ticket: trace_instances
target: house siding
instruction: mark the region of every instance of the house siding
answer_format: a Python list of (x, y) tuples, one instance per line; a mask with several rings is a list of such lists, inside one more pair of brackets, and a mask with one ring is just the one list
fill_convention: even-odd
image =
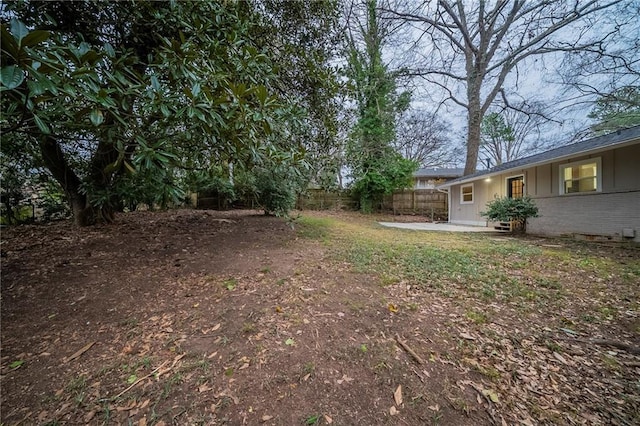
[[(510, 170), (504, 173), (486, 178), (479, 178), (474, 181), (474, 204), (460, 204), (460, 189), (462, 185), (453, 185), (450, 189), (451, 200), (450, 207), (450, 222), (467, 225), (494, 226), (479, 214), (486, 209), (487, 202), (507, 195), (507, 178), (524, 175), (524, 193), (534, 199), (542, 217), (530, 219), (526, 228), (531, 234), (550, 235), (571, 235), (640, 242), (640, 144), (634, 144), (588, 155), (581, 155), (528, 168)], [(600, 192), (560, 195), (560, 169), (562, 165), (597, 158), (601, 161), (602, 188)], [(623, 229), (634, 234), (633, 238), (623, 236)]]
[(640, 242), (640, 190), (636, 191), (607, 193), (598, 193), (590, 195), (574, 195), (555, 197), (534, 198), (535, 202), (539, 209), (541, 216), (537, 218), (528, 219), (527, 232), (534, 234), (549, 235), (576, 235), (609, 237), (616, 240), (621, 240), (623, 229), (634, 229), (635, 235), (634, 242)]
[[(640, 242), (640, 143), (600, 153), (572, 158), (534, 168), (536, 175), (536, 188), (529, 195), (534, 199), (542, 217), (529, 219), (527, 228), (530, 233), (548, 235), (559, 235), (572, 234), (609, 237), (622, 240), (622, 229), (633, 229), (635, 233), (634, 241)], [(602, 166), (602, 190), (597, 193), (560, 195), (560, 167), (566, 164), (600, 157)]]
[[(487, 202), (496, 198), (503, 197), (507, 194), (506, 182), (507, 178), (524, 175), (524, 193), (534, 199), (542, 217), (529, 219), (527, 229), (529, 233), (545, 235), (578, 235), (591, 237), (598, 236), (619, 240), (630, 240), (640, 243), (640, 143), (589, 155), (583, 155), (529, 168), (512, 170), (489, 178), (479, 178), (474, 181), (474, 204), (460, 204), (460, 185), (451, 186), (451, 212), (450, 221), (454, 223), (483, 225), (487, 222), (480, 214), (486, 207)], [(560, 195), (560, 169), (562, 165), (597, 158), (601, 161), (602, 186), (600, 192)], [(633, 230), (634, 238), (623, 238), (623, 230)]]

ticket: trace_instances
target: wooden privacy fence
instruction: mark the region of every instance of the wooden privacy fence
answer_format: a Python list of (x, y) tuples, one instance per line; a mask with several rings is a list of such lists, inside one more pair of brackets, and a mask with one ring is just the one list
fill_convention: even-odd
[(433, 189), (417, 189), (413, 190), (396, 191), (392, 196), (386, 197), (383, 207), (386, 210), (391, 210), (395, 214), (414, 214), (433, 217), (432, 219), (447, 219), (447, 194)]
[[(409, 190), (399, 191), (389, 196), (385, 197), (381, 206), (383, 211), (390, 211), (395, 214), (410, 215), (421, 215), (430, 217), (438, 220), (447, 218), (447, 194), (431, 189), (423, 189), (419, 190)], [(348, 191), (334, 192), (329, 192), (317, 189), (307, 190), (307, 193), (299, 197), (296, 207), (301, 210), (338, 210), (342, 209), (349, 210), (353, 210), (357, 209), (357, 201), (353, 199)]]
[[(447, 194), (431, 189), (413, 189), (396, 192), (384, 198), (381, 207), (383, 211), (392, 212), (397, 215), (419, 215), (429, 217), (433, 220), (447, 220)], [(299, 196), (295, 207), (300, 210), (357, 210), (359, 201), (353, 199), (348, 191), (329, 192), (318, 189), (311, 189)], [(255, 200), (251, 199), (241, 200), (236, 200), (231, 207), (225, 199), (214, 193), (199, 193), (191, 203), (198, 208), (225, 210), (229, 208), (256, 208)]]
[(357, 209), (357, 201), (353, 199), (348, 191), (343, 191), (329, 192), (318, 189), (309, 189), (307, 193), (299, 196), (297, 201), (296, 208), (300, 210), (353, 210)]

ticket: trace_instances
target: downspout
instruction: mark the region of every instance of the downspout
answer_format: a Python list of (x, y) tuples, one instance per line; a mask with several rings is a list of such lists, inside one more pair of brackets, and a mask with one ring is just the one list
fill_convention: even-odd
[(451, 207), (451, 195), (449, 190), (447, 189), (442, 189), (436, 188), (438, 192), (446, 193), (447, 195), (447, 212), (448, 216), (447, 219), (447, 223), (450, 223)]

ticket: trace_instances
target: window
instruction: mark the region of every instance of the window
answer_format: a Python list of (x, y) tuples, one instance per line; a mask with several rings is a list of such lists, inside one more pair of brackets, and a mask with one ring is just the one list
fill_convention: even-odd
[(468, 184), (470, 185), (465, 185), (461, 186), (461, 204), (472, 204), (473, 202), (473, 184)]
[(601, 158), (597, 158), (563, 165), (560, 166), (560, 194), (584, 193), (601, 191)]
[(515, 177), (507, 178), (507, 198), (522, 198), (524, 195), (524, 176), (523, 175)]

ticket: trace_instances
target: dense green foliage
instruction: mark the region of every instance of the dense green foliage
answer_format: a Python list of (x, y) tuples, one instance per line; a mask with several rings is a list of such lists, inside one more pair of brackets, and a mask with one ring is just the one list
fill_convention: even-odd
[(504, 119), (499, 113), (494, 112), (486, 115), (483, 119), (481, 127), (481, 141), (480, 150), (486, 154), (494, 161), (494, 165), (499, 165), (506, 161), (514, 160), (510, 156), (511, 152), (510, 148), (515, 142), (514, 130), (506, 123)]
[(355, 194), (359, 198), (361, 211), (370, 212), (376, 203), (381, 201), (383, 195), (391, 193), (395, 190), (411, 185), (412, 174), (417, 168), (417, 164), (404, 158), (393, 149), (392, 142), (395, 138), (395, 127), (398, 114), (408, 108), (410, 100), (410, 93), (397, 93), (395, 75), (388, 70), (382, 59), (382, 52), (385, 30), (379, 26), (375, 0), (367, 0), (366, 5), (366, 25), (361, 27), (362, 31), (360, 44), (352, 37), (350, 41), (348, 60), (348, 72), (355, 102), (357, 122), (352, 130), (347, 149), (347, 159), (354, 181), (352, 188)]
[(612, 132), (617, 130), (640, 125), (640, 87), (636, 86), (626, 86), (620, 88), (609, 94), (601, 96), (596, 102), (594, 107), (588, 117), (596, 120), (596, 124), (592, 125), (592, 129), (596, 135), (600, 135)]
[(487, 211), (479, 213), (492, 221), (509, 222), (511, 221), (516, 222), (516, 227), (523, 231), (526, 229), (526, 222), (528, 218), (533, 218), (538, 217), (538, 209), (533, 200), (529, 196), (518, 198), (513, 198), (505, 197), (495, 199), (487, 203)]
[[(88, 224), (100, 218), (111, 221), (113, 211), (137, 202), (166, 206), (183, 200), (187, 174), (231, 164), (240, 172), (252, 170), (254, 166), (273, 164), (307, 170), (302, 153), (321, 142), (326, 144), (332, 136), (334, 73), (329, 64), (330, 54), (326, 41), (335, 34), (333, 30), (337, 17), (335, 2), (298, 3), (286, 9), (282, 1), (257, 2), (110, 2), (106, 1), (60, 2), (14, 2), (2, 10), (2, 121), (3, 143), (22, 147), (34, 164), (46, 168), (67, 194), (77, 224)], [(22, 159), (13, 156), (7, 164), (22, 165)]]

